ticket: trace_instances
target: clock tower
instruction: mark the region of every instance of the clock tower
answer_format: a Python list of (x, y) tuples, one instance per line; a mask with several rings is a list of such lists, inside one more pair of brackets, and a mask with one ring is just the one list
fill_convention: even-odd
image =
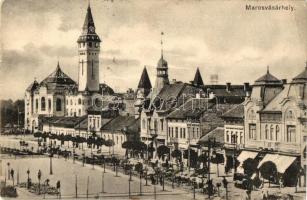
[(78, 90), (81, 92), (86, 90), (94, 92), (99, 90), (99, 62), (100, 44), (101, 40), (95, 31), (95, 27), (90, 5), (88, 5), (87, 12), (82, 30), (82, 34), (79, 37), (77, 43), (78, 43), (79, 65), (78, 63), (79, 68), (78, 75), (79, 73), (78, 82)]

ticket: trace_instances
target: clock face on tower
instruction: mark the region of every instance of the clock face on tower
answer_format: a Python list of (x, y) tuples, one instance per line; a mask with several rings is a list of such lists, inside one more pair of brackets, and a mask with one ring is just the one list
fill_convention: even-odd
[(92, 26), (90, 26), (89, 29), (89, 31), (93, 33), (95, 30), (96, 29)]

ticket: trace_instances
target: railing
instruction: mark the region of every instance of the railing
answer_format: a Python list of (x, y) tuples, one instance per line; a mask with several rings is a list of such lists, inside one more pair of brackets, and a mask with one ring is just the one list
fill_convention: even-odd
[(178, 138), (170, 138), (170, 143), (175, 144), (173, 143), (178, 143)]
[(300, 153), (299, 149), (299, 144), (292, 143), (288, 143), (272, 141), (256, 141), (250, 140), (246, 142), (245, 146), (246, 148), (259, 149), (265, 149), (282, 152), (293, 153), (297, 154)]

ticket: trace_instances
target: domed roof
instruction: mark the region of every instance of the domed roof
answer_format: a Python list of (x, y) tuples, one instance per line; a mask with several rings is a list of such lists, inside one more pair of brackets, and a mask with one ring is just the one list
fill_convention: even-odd
[(47, 84), (51, 83), (62, 84), (69, 85), (76, 84), (76, 82), (74, 81), (67, 75), (61, 70), (59, 63), (58, 64), (56, 70), (47, 77), (40, 83), (43, 84)]
[(158, 68), (167, 68), (168, 66), (168, 65), (167, 61), (163, 59), (163, 56), (161, 56), (160, 60), (158, 62)]
[(306, 66), (303, 72), (300, 73), (300, 74), (293, 78), (292, 83), (303, 83), (307, 82), (307, 63), (306, 61)]
[(282, 84), (282, 81), (277, 78), (271, 74), (270, 75), (269, 69), (268, 69), (266, 74), (262, 76), (256, 80), (254, 85), (278, 85)]

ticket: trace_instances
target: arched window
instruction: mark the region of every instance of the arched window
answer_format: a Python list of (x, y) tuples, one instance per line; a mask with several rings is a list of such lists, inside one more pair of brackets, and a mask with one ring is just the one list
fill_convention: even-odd
[(58, 98), (56, 100), (56, 111), (62, 111), (62, 100)]
[(256, 119), (256, 115), (253, 109), (251, 109), (248, 113), (248, 118), (253, 120)]
[(157, 124), (157, 120), (154, 120), (154, 130), (157, 130), (158, 126)]
[(42, 97), (41, 100), (41, 111), (45, 111), (46, 109), (46, 102), (45, 97)]
[(278, 141), (278, 137), (280, 130), (278, 125), (276, 125), (275, 138), (276, 141)]
[(265, 125), (265, 139), (267, 140), (268, 139), (269, 131), (268, 125)]
[(294, 120), (295, 116), (294, 117), (294, 112), (292, 110), (288, 110), (290, 111), (287, 111), (286, 116), (286, 120)]
[(81, 102), (81, 98), (78, 99), (78, 104), (81, 105), (82, 101)]
[(226, 141), (228, 144), (229, 140), (229, 132), (227, 130), (226, 135)]
[(48, 99), (48, 109), (50, 112), (51, 108), (51, 99)]
[(79, 109), (78, 112), (78, 116), (81, 116), (81, 109)]
[(73, 102), (71, 98), (70, 103), (72, 106), (73, 104)]
[(35, 104), (36, 110), (37, 113), (38, 111), (38, 100), (37, 98), (35, 102), (36, 106)]
[(270, 127), (270, 138), (268, 139), (273, 140), (273, 136), (274, 128), (272, 124)]
[(73, 109), (71, 109), (70, 112), (70, 116), (73, 116)]

